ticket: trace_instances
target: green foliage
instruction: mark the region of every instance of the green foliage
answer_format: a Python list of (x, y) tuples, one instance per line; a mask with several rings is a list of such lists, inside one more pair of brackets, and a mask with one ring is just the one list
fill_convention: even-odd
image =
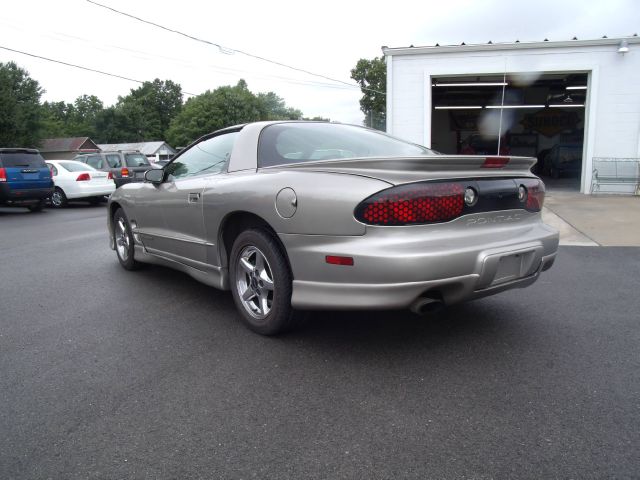
[(381, 130), (385, 130), (386, 126), (386, 84), (386, 65), (384, 57), (377, 57), (372, 60), (360, 59), (357, 63), (355, 68), (351, 70), (351, 78), (357, 81), (360, 86), (363, 95), (360, 101), (361, 110), (365, 115), (365, 125)]
[(246, 81), (241, 79), (235, 86), (223, 86), (190, 99), (183, 105), (181, 86), (169, 80), (156, 79), (130, 91), (128, 95), (118, 98), (116, 105), (105, 107), (102, 101), (94, 95), (81, 95), (72, 103), (46, 101), (40, 105), (40, 98), (44, 91), (35, 80), (31, 79), (25, 70), (11, 62), (6, 64), (0, 62), (0, 147), (13, 146), (26, 147), (37, 146), (43, 138), (75, 137), (86, 136), (98, 143), (116, 143), (165, 140), (176, 146), (185, 146), (202, 135), (227, 126), (262, 120), (302, 119), (302, 111), (287, 106), (282, 98), (272, 92), (254, 94), (248, 88)]
[(36, 80), (32, 79), (26, 71), (20, 68), (13, 62), (0, 63), (0, 147), (35, 147), (39, 143), (41, 126), (40, 107), (40, 98), (44, 91)]
[(181, 86), (169, 80), (163, 81), (156, 79), (152, 82), (145, 82), (141, 87), (131, 90), (130, 94), (124, 97), (119, 97), (116, 109), (121, 115), (117, 115), (118, 121), (122, 123), (116, 127), (122, 131), (125, 137), (119, 141), (130, 142), (164, 140), (171, 121), (182, 110), (182, 91)]
[(273, 92), (254, 94), (249, 90), (246, 82), (241, 79), (236, 86), (224, 86), (189, 99), (185, 104), (182, 110), (174, 119), (167, 133), (167, 141), (174, 146), (185, 146), (204, 134), (229, 126), (261, 120), (292, 119), (299, 119), (303, 116), (301, 111), (287, 107), (283, 99), (279, 97)]

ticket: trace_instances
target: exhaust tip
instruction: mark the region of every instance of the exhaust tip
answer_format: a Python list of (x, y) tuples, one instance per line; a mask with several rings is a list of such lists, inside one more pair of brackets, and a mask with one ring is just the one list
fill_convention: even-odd
[(444, 308), (445, 305), (442, 299), (437, 298), (425, 297), (420, 297), (411, 304), (410, 309), (415, 314), (422, 316), (438, 311)]

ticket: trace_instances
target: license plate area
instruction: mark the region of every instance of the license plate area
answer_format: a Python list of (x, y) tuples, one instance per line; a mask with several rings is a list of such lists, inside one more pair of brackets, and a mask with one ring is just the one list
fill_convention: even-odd
[(542, 246), (529, 247), (516, 250), (485, 254), (482, 262), (482, 267), (480, 277), (478, 281), (477, 289), (482, 289), (500, 285), (529, 276), (535, 273), (540, 264), (542, 256)]
[(508, 282), (522, 277), (522, 270), (523, 256), (520, 254), (516, 254), (512, 255), (507, 255), (499, 258), (496, 273), (492, 282), (491, 285), (496, 285)]

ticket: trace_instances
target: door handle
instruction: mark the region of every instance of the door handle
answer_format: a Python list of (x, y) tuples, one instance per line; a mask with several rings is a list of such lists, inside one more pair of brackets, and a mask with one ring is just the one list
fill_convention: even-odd
[(194, 192), (192, 192), (188, 194), (188, 203), (196, 203), (199, 201), (200, 197), (200, 193)]

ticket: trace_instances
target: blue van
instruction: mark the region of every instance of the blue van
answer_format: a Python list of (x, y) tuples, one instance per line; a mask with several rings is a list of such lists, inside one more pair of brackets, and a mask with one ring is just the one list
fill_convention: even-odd
[(0, 148), (0, 206), (26, 206), (33, 212), (42, 210), (46, 200), (53, 193), (54, 187), (50, 171), (38, 150), (22, 148)]

